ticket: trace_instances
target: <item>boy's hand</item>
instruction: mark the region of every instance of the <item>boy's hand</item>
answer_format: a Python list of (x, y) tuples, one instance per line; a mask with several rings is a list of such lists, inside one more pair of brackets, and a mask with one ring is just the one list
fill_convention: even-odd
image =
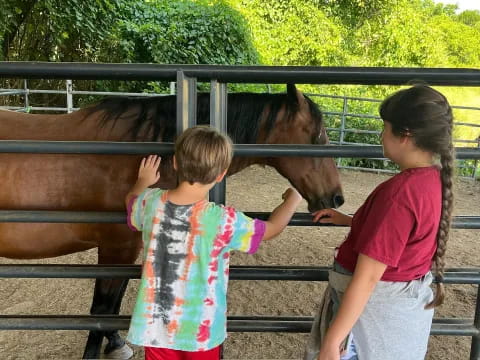
[(351, 216), (344, 214), (339, 211), (329, 208), (331, 209), (324, 209), (317, 211), (313, 213), (313, 222), (327, 223), (331, 223), (337, 225), (344, 225), (351, 226)]
[(137, 183), (141, 183), (143, 186), (147, 187), (157, 183), (160, 178), (160, 173), (158, 170), (161, 162), (161, 158), (156, 155), (151, 155), (146, 158), (143, 158), (140, 165), (138, 173), (138, 178)]
[(297, 204), (301, 202), (302, 198), (302, 197), (296, 189), (292, 188), (288, 188), (282, 195), (282, 199), (285, 201), (293, 201), (297, 203)]

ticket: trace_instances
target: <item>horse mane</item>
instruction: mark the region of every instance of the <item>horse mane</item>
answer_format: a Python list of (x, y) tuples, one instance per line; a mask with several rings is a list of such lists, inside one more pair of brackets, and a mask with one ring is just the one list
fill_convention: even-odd
[[(176, 95), (143, 97), (109, 97), (86, 109), (88, 116), (95, 112), (103, 112), (100, 121), (100, 126), (115, 126), (116, 121), (127, 121), (132, 124), (129, 134), (129, 141), (153, 141), (174, 142), (176, 134)], [(285, 108), (285, 117), (287, 121), (293, 118), (298, 109), (298, 104), (285, 94), (251, 93), (233, 93), (228, 95), (227, 131), (234, 143), (255, 143), (260, 127), (261, 120), (265, 117), (264, 130), (267, 135), (271, 132), (280, 111)], [(209, 124), (210, 108), (210, 93), (198, 93), (197, 102), (197, 125), (204, 125)], [(322, 122), (322, 114), (315, 103), (305, 96), (310, 108), (311, 115), (315, 119), (316, 127), (319, 133)]]

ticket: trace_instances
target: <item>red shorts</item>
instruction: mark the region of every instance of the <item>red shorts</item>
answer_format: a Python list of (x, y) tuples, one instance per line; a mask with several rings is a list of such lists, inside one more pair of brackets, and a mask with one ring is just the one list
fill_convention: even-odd
[(220, 360), (220, 353), (221, 345), (214, 348), (206, 351), (199, 351), (193, 352), (177, 350), (163, 348), (149, 347), (144, 347), (145, 355), (145, 360)]

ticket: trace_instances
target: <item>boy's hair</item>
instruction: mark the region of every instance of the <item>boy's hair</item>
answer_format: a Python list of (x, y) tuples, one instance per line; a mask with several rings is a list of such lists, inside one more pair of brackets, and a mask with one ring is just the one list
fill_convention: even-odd
[(197, 182), (203, 184), (208, 184), (214, 182), (217, 177), (230, 166), (233, 154), (233, 147), (231, 139), (226, 135), (221, 133), (215, 129), (207, 126), (195, 126), (184, 131), (177, 139), (175, 143), (175, 157), (179, 182), (187, 181), (191, 184)]

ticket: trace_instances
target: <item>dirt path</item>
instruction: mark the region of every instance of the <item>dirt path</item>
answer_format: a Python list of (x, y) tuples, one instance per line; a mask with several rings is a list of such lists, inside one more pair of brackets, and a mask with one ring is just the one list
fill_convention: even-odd
[[(87, 314), (89, 310), (94, 280), (52, 279), (0, 279), (0, 313), (5, 315), (22, 314)], [(324, 289), (325, 283), (274, 281), (231, 281), (229, 292), (229, 315), (312, 315)], [(231, 264), (264, 265), (327, 265), (331, 262), (333, 247), (343, 239), (347, 230), (342, 228), (290, 227), (279, 237), (271, 242), (263, 244), (255, 255), (234, 254)], [(79, 359), (82, 355), (87, 332), (57, 331), (0, 331), (0, 357), (7, 360), (20, 359)], [(227, 203), (246, 211), (271, 211), (278, 203), (282, 192), (289, 185), (286, 181), (271, 170), (254, 167), (228, 179)], [(307, 334), (265, 333), (231, 333), (225, 343), (225, 359), (300, 359)], [(478, 248), (479, 230), (453, 230), (447, 256), (447, 267), (480, 267), (480, 260)], [(376, 185), (386, 180), (389, 176), (349, 171), (342, 171), (346, 202), (342, 209), (346, 212), (354, 212)], [(455, 286), (447, 285), (447, 303), (437, 311), (436, 317), (473, 317), (477, 287), (469, 285)], [(463, 360), (468, 358), (470, 347), (470, 338), (443, 336), (430, 337), (428, 359)], [(480, 183), (467, 180), (457, 180), (456, 215), (480, 215)], [(40, 261), (36, 263), (53, 263), (90, 264), (96, 262), (96, 252), (92, 250), (59, 258)], [(134, 305), (137, 281), (131, 281), (122, 308), (122, 314), (130, 314)], [(135, 359), (143, 359), (141, 348), (135, 348)], [(0, 263), (15, 263), (16, 261), (0, 259)], [(306, 211), (306, 204), (302, 204), (300, 211)]]

